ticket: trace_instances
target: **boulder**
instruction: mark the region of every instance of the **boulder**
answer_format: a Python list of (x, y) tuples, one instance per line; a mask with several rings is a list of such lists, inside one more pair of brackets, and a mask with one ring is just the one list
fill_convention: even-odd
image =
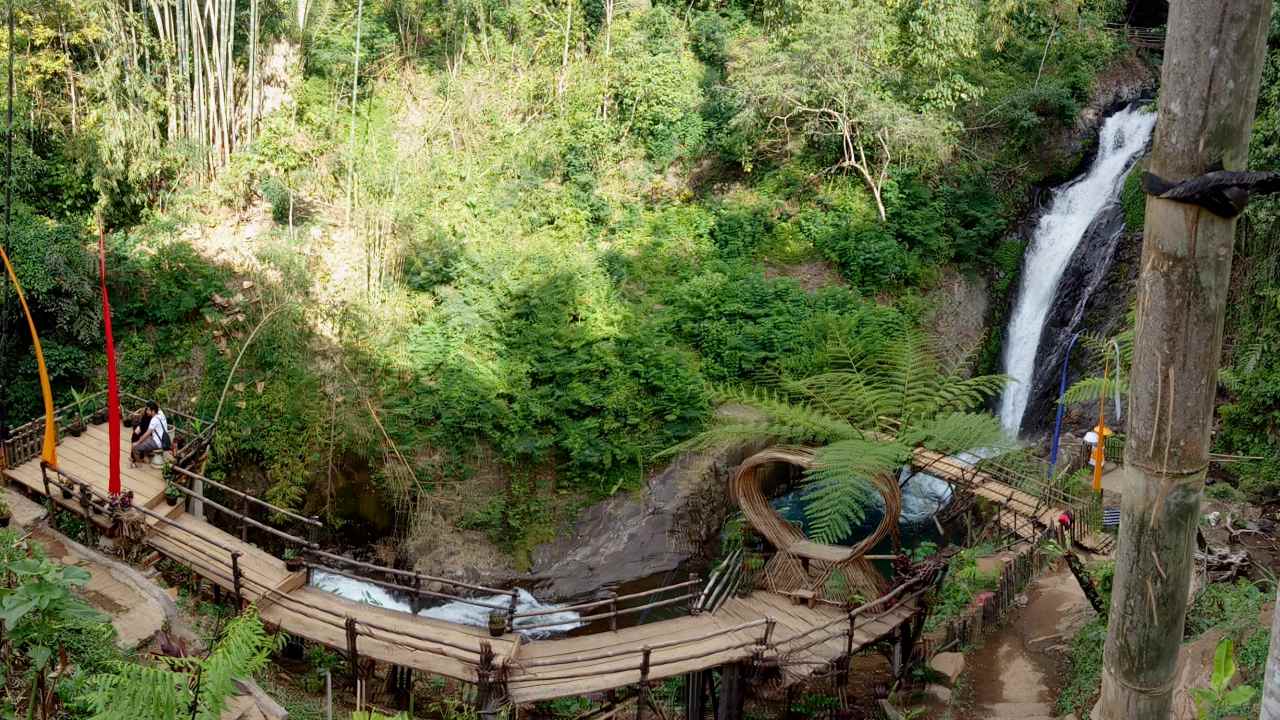
[(937, 654), (931, 661), (929, 665), (932, 670), (946, 677), (948, 686), (954, 686), (955, 682), (962, 673), (965, 666), (965, 658), (962, 653), (954, 652), (946, 652)]

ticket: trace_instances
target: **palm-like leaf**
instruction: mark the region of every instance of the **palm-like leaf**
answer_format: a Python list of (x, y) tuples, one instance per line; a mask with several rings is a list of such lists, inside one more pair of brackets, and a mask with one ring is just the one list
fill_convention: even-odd
[(1060, 402), (1064, 404), (1069, 404), (1085, 402), (1095, 402), (1100, 399), (1110, 399), (1118, 389), (1122, 396), (1126, 396), (1128, 389), (1128, 381), (1122, 378), (1118, 381), (1114, 378), (1086, 377), (1072, 384), (1062, 396)]
[(923, 421), (904, 430), (899, 437), (900, 442), (912, 447), (923, 447), (945, 454), (981, 449), (988, 455), (1000, 455), (1015, 448), (1016, 444), (1008, 438), (998, 419), (989, 414), (953, 412)]

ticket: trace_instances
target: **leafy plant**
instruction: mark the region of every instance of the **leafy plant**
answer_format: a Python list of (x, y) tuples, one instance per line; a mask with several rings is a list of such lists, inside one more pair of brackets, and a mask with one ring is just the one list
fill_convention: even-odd
[(73, 398), (73, 402), (76, 409), (78, 422), (79, 426), (86, 426), (87, 422), (85, 409), (90, 397), (90, 393), (82, 393), (73, 388), (70, 391)]
[(278, 637), (269, 636), (256, 612), (251, 610), (233, 619), (228, 623), (208, 655), (204, 657), (162, 658), (156, 666), (125, 662), (114, 663), (109, 671), (93, 676), (86, 699), (92, 720), (130, 720), (140, 717), (168, 720), (195, 718), (199, 720), (216, 720), (221, 714), (227, 699), (234, 690), (236, 678), (250, 677), (268, 664), (271, 655), (278, 647)]
[(1214, 656), (1209, 688), (1191, 688), (1190, 692), (1196, 704), (1198, 716), (1202, 720), (1217, 717), (1220, 713), (1238, 708), (1250, 701), (1257, 692), (1252, 686), (1241, 684), (1231, 689), (1231, 684), (1236, 674), (1237, 670), (1234, 654), (1234, 642), (1225, 636), (1217, 645)]

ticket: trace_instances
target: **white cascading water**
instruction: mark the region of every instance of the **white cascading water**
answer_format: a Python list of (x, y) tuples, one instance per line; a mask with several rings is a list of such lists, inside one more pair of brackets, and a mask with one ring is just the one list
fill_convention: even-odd
[(1004, 352), (1004, 371), (1011, 379), (1002, 396), (1000, 419), (1004, 428), (1011, 436), (1017, 436), (1028, 403), (1042, 331), (1062, 277), (1074, 252), (1093, 221), (1105, 207), (1116, 199), (1124, 176), (1134, 158), (1144, 149), (1156, 122), (1156, 113), (1136, 107), (1129, 107), (1108, 117), (1100, 132), (1097, 156), (1086, 174), (1056, 189), (1049, 208), (1039, 221), (1024, 261), (1021, 285), (1008, 330)]
[[(398, 598), (381, 586), (318, 569), (312, 572), (311, 585), (316, 588), (358, 602), (403, 612), (411, 612), (409, 602)], [(572, 611), (563, 611), (516, 621), (516, 631), (534, 637), (540, 637), (569, 631), (582, 625), (579, 613)], [(488, 627), (489, 608), (462, 602), (451, 602), (446, 604), (420, 610), (420, 616), (480, 627)], [(554, 609), (558, 606), (542, 603), (524, 589), (517, 589), (517, 612), (528, 612)], [(487, 604), (505, 606), (509, 601), (508, 595), (475, 598)], [(521, 624), (543, 624), (558, 623), (554, 626), (535, 629), (522, 630)]]

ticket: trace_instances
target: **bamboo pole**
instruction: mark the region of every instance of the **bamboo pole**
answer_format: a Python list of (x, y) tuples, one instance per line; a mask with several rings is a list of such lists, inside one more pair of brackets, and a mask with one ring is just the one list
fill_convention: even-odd
[[(1187, 603), (1195, 536), (1207, 464), (1217, 376), (1236, 222), (1198, 207), (1148, 196), (1124, 460), (1122, 518), (1099, 709), (1101, 720), (1165, 720), (1169, 715)], [(1163, 65), (1158, 124), (1152, 150), (1151, 172), (1173, 183), (1200, 175), (1220, 161), (1226, 170), (1244, 170), (1262, 68), (1272, 0), (1181, 0), (1170, 5), (1169, 39)]]

